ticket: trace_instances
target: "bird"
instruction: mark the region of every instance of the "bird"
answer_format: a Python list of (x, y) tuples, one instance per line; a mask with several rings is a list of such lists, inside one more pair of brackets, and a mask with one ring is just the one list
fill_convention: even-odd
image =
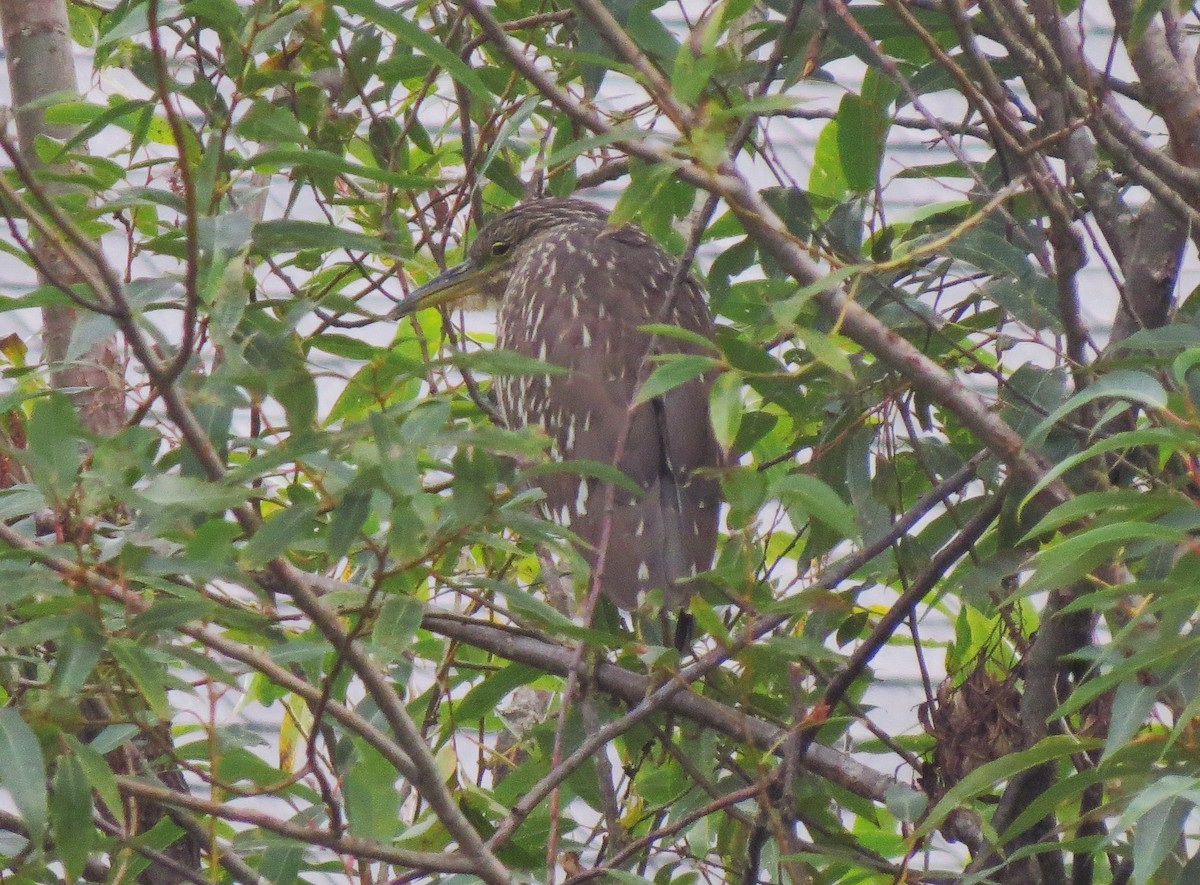
[[(688, 273), (677, 280), (677, 262), (642, 228), (633, 223), (609, 224), (609, 213), (598, 205), (576, 198), (546, 198), (518, 205), (483, 225), (468, 248), (465, 260), (412, 291), (391, 313), (397, 318), (468, 297), (498, 302), (496, 346), (567, 370), (559, 374), (501, 376), (493, 382), (499, 415), (508, 428), (541, 427), (552, 442), (552, 454), (560, 459), (598, 461), (618, 467), (641, 493), (591, 477), (557, 471), (537, 479), (546, 516), (573, 532), (594, 575), (598, 567), (600, 591), (620, 609), (637, 611), (651, 589), (662, 590), (665, 605), (679, 610), (702, 585), (696, 578), (713, 567), (721, 499), (718, 471), (727, 460), (709, 419), (710, 371), (630, 409), (637, 391), (659, 354), (713, 355), (699, 341), (644, 331), (646, 324), (667, 323), (709, 340), (714, 326), (700, 284)], [(612, 488), (612, 510), (605, 539), (606, 485)], [(675, 635), (687, 631), (681, 620)]]

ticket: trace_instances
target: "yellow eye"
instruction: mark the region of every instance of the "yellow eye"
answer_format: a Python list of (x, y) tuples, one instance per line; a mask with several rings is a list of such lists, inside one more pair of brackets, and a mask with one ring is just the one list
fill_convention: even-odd
[(508, 252), (510, 247), (509, 243), (501, 241), (499, 241), (492, 244), (491, 251), (492, 256), (497, 257), (503, 256)]

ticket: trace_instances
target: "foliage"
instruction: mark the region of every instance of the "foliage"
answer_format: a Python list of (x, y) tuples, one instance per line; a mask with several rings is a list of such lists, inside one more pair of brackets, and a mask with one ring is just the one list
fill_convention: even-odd
[[(1085, 15), (1068, 3), (807, 3), (427, 3), (125, 0), (69, 7), (72, 38), (101, 72), (84, 98), (52, 94), (38, 106), (53, 129), (22, 151), (4, 134), (5, 261), (35, 267), (44, 284), (1, 301), (4, 312), (71, 306), (78, 312), (64, 360), (86, 367), (97, 341), (122, 341), (128, 419), (117, 432), (99, 432), (80, 387), (57, 384), (37, 340), (4, 337), (0, 391), (1, 784), (12, 799), (0, 848), (14, 881), (130, 881), (180, 839), (204, 850), (203, 881), (583, 881), (600, 873), (620, 882), (1193, 882), (1199, 783), (1195, 616), (1200, 327), (1193, 302), (1171, 303), (1200, 200), (1194, 125), (1200, 106), (1183, 6), (1110, 0), (1114, 36), (1079, 42)], [(721, 478), (728, 511), (710, 588), (691, 602), (699, 633), (691, 655), (664, 646), (654, 619), (576, 618), (578, 590), (543, 564), (574, 557), (565, 529), (541, 518), (527, 479), (551, 468), (545, 440), (491, 420), (490, 379), (539, 369), (491, 348), (486, 322), (429, 311), (395, 326), (386, 316), (396, 298), (458, 257), (482, 218), (536, 194), (601, 198), (697, 268), (718, 322), (711, 410), (717, 436), (736, 456)], [(879, 709), (898, 660), (922, 675), (921, 734)], [(659, 366), (646, 398), (713, 365), (696, 357)], [(148, 831), (138, 826), (138, 803), (170, 810)]]

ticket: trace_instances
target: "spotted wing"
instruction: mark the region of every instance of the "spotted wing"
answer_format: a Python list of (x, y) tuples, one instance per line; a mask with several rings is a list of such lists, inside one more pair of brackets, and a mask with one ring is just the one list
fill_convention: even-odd
[[(644, 360), (652, 344), (662, 351), (694, 352), (694, 346), (660, 338), (656, 342), (638, 327), (660, 320), (674, 264), (647, 235), (633, 228), (610, 229), (597, 224), (554, 228), (515, 270), (505, 299), (500, 314), (500, 345), (570, 369), (566, 376), (505, 379), (499, 387), (501, 406), (510, 425), (540, 424), (556, 443), (560, 457), (615, 463), (643, 490), (639, 495), (597, 480), (562, 474), (541, 480), (549, 516), (572, 529), (584, 542), (593, 569), (601, 568), (602, 591), (621, 608), (635, 608), (640, 594), (658, 586), (674, 597), (687, 593), (686, 579), (710, 567), (716, 538), (719, 498), (717, 480), (702, 471), (718, 466), (722, 459), (708, 420), (708, 379), (697, 379), (635, 409), (630, 408)], [(690, 281), (680, 289), (671, 321), (703, 334), (711, 334), (710, 324), (698, 288)]]

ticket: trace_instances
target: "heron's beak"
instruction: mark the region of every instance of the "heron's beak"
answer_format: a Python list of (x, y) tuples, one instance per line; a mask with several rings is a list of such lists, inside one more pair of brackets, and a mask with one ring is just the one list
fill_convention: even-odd
[(467, 260), (447, 270), (425, 284), (414, 290), (391, 311), (390, 318), (399, 319), (422, 309), (454, 302), (466, 297), (478, 294), (485, 277), (481, 272), (482, 268), (475, 262)]

